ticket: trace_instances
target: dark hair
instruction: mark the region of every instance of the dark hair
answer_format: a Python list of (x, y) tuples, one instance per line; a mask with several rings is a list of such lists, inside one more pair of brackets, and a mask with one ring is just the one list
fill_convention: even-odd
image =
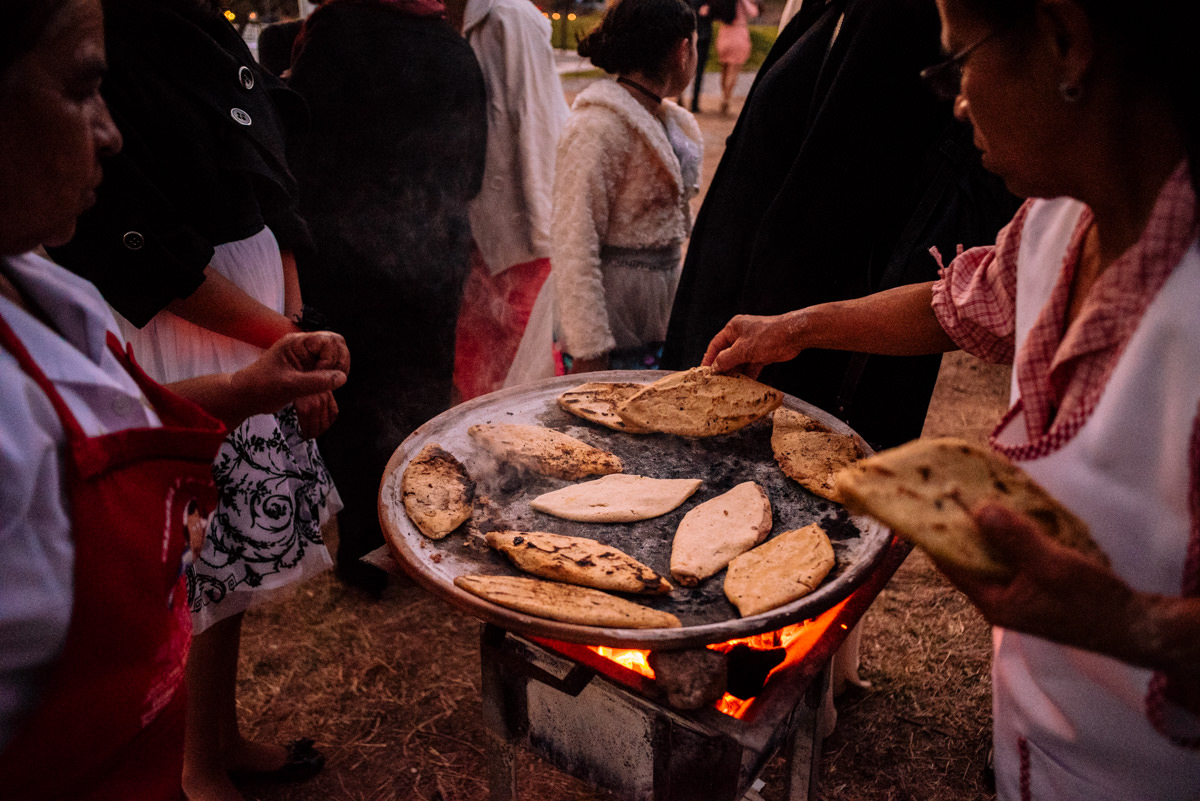
[[(1194, 39), (1200, 28), (1200, 3), (1195, 0), (1163, 0), (1141, 6), (1118, 0), (1076, 0), (1088, 16), (1098, 36), (1114, 48), (1125, 75), (1145, 88), (1161, 93), (1171, 105), (1184, 140), (1194, 189), (1200, 196), (1200, 60)], [(970, 13), (997, 26), (1022, 24), (1032, 20), (1037, 0), (956, 0)]]
[(738, 4), (741, 0), (710, 0), (709, 4), (711, 16), (716, 20), (726, 24), (734, 22), (736, 18)]
[(51, 22), (66, 4), (67, 0), (4, 0), (3, 9), (0, 13), (0, 77), (4, 76), (16, 61), (33, 49)]
[(673, 47), (682, 39), (690, 38), (696, 28), (695, 11), (683, 0), (619, 0), (605, 12), (598, 26), (578, 41), (578, 52), (581, 56), (589, 58), (594, 65), (612, 74), (638, 71), (656, 79), (662, 77), (662, 71)]

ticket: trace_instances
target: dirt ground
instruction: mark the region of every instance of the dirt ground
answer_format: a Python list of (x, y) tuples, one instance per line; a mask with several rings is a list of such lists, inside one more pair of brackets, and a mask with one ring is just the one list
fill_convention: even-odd
[[(298, 588), (290, 597), (248, 613), (244, 627), (239, 684), (239, 715), (249, 735), (282, 742), (311, 735), (329, 757), (325, 772), (307, 783), (289, 786), (244, 785), (247, 800), (288, 801), (482, 801), (489, 797), (485, 757), (489, 743), (480, 719), (479, 623), (402, 579), (393, 582), (380, 601), (373, 601), (324, 575)], [(983, 782), (990, 732), (989, 633), (981, 618), (920, 554), (912, 554), (864, 618), (861, 675), (871, 686), (852, 689), (838, 700), (839, 725), (825, 743), (821, 759), (819, 799), (827, 801), (988, 801), (994, 797)], [(924, 434), (952, 434), (982, 441), (1003, 410), (1009, 372), (954, 353), (945, 358)], [(524, 753), (517, 764), (521, 798), (530, 801), (598, 801), (610, 798)], [(704, 181), (706, 187), (735, 119), (710, 112), (699, 116), (707, 146)], [(777, 756), (764, 772), (763, 800), (783, 801), (783, 760)]]

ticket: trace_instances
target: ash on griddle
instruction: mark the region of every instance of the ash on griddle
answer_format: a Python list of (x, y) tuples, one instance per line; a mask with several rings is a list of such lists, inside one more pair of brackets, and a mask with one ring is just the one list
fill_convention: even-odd
[(837, 507), (832, 510), (832, 514), (821, 518), (818, 522), (831, 541), (852, 539), (861, 537), (861, 532), (851, 519), (849, 513), (843, 508)]

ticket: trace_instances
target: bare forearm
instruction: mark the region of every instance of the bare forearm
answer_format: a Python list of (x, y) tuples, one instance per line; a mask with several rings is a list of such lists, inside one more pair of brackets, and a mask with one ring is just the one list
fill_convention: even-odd
[(890, 355), (920, 355), (950, 351), (957, 347), (944, 331), (932, 309), (932, 283), (904, 286), (856, 299), (826, 303), (789, 313), (795, 337), (803, 349), (818, 348)]
[(191, 296), (172, 302), (168, 308), (180, 317), (209, 330), (266, 349), (282, 336), (299, 330), (293, 322), (254, 299), (210, 266), (204, 270), (205, 280)]

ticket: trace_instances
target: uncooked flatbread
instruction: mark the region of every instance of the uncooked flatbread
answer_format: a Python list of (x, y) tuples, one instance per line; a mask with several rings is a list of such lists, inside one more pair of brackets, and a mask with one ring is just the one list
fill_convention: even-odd
[(724, 583), (724, 593), (744, 617), (771, 610), (805, 596), (816, 589), (832, 569), (835, 563), (834, 551), (826, 533), (818, 524), (814, 523), (801, 528), (785, 532), (738, 556), (729, 563)]
[(645, 388), (646, 384), (622, 382), (589, 382), (573, 388), (558, 396), (557, 403), (564, 410), (579, 417), (625, 433), (649, 433), (649, 429), (622, 420), (616, 411), (618, 406)]
[(840, 503), (841, 499), (835, 488), (835, 476), (842, 469), (862, 458), (866, 454), (853, 436), (833, 432), (824, 424), (801, 412), (780, 408), (774, 412), (771, 442), (776, 462), (787, 476), (818, 496)]
[(704, 437), (730, 433), (758, 420), (775, 410), (782, 402), (784, 393), (744, 376), (716, 373), (709, 367), (699, 367), (669, 375), (652, 383), (617, 408), (621, 420), (653, 431), (691, 437)]
[(457, 577), (454, 583), (458, 587), (498, 605), (536, 616), (563, 622), (600, 627), (645, 629), (656, 628), (678, 628), (682, 624), (676, 616), (640, 605), (595, 589), (524, 577), (475, 575)]
[(471, 517), (475, 486), (466, 469), (454, 456), (436, 444), (429, 443), (407, 464), (401, 479), (402, 500), (406, 513), (422, 534), (433, 539), (442, 539)]
[(617, 474), (565, 487), (539, 496), (531, 502), (532, 509), (564, 519), (582, 522), (631, 522), (649, 519), (668, 513), (682, 504), (700, 487), (701, 479), (659, 479), (637, 475)]
[(619, 473), (623, 468), (621, 460), (615, 455), (563, 433), (536, 425), (504, 424), (477, 424), (468, 428), (468, 434), (488, 451), (501, 460), (543, 475), (571, 480), (596, 475)]
[(605, 590), (634, 593), (667, 593), (672, 589), (671, 584), (650, 568), (618, 549), (592, 539), (568, 536), (547, 532), (527, 532), (506, 530), (489, 532), (485, 537), (491, 547), (506, 554), (518, 569), (543, 578)]
[(972, 511), (986, 501), (998, 502), (1035, 520), (1052, 537), (1106, 564), (1107, 558), (1091, 538), (1085, 523), (1065, 508), (1022, 471), (998, 453), (956, 438), (918, 439), (858, 462), (838, 475), (837, 486), (847, 508), (873, 516), (926, 551), (937, 561), (1002, 580), (1012, 574), (1012, 569), (986, 541), (972, 518)]
[(670, 574), (682, 585), (691, 587), (724, 568), (733, 558), (757, 545), (766, 538), (772, 528), (772, 512), (769, 499), (762, 487), (752, 481), (748, 481), (691, 509), (683, 518), (674, 537), (670, 562)]

